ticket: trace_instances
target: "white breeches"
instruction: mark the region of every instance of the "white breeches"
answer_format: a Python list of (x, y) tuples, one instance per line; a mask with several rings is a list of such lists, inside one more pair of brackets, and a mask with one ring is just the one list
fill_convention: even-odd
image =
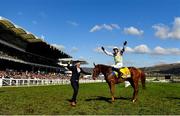
[[(116, 65), (112, 65), (112, 67), (116, 68), (120, 68), (124, 66), (123, 65), (122, 63), (117, 63)], [(128, 87), (130, 84), (128, 81), (125, 81), (125, 87)]]
[(120, 68), (124, 66), (123, 65), (122, 63), (117, 63), (116, 65), (112, 65), (112, 67), (116, 68)]

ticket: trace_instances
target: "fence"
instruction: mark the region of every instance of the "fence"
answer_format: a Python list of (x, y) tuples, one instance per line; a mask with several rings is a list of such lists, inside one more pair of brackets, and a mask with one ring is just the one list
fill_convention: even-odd
[[(68, 79), (22, 79), (6, 78), (0, 78), (0, 87), (5, 86), (28, 86), (43, 85), (57, 85), (70, 84), (70, 80)], [(149, 82), (180, 82), (180, 78), (179, 76), (177, 77), (173, 76), (175, 77), (171, 77), (170, 79), (165, 79), (165, 77), (147, 77), (146, 81)], [(94, 83), (105, 82), (105, 80), (90, 80), (86, 79), (88, 80), (84, 79), (86, 80), (79, 80), (79, 83)]]
[[(5, 86), (27, 86), (42, 85), (57, 85), (70, 84), (70, 80), (68, 79), (22, 79), (6, 78), (0, 78), (0, 87)], [(105, 80), (79, 80), (79, 83), (94, 83), (105, 82)]]
[(180, 81), (180, 75), (146, 75), (146, 81), (149, 82), (168, 82), (166, 83), (170, 82), (177, 83), (175, 82), (179, 83)]

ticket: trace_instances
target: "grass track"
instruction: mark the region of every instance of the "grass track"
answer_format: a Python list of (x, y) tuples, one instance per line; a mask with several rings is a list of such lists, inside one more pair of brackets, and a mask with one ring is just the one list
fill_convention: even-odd
[(97, 83), (95, 84), (81, 84), (78, 97), (78, 103), (76, 107), (71, 107), (68, 100), (70, 99), (72, 94), (72, 90), (70, 85), (49, 86), (27, 87), (11, 87), (5, 88), (7, 87), (0, 88), (0, 115), (7, 114), (54, 114), (52, 115), (59, 114), (76, 114), (82, 115), (87, 114), (91, 115), (120, 114), (126, 114), (126, 115), (130, 114), (139, 115), (144, 114), (155, 115), (159, 114), (164, 115), (176, 115), (176, 114), (180, 115), (180, 83), (148, 83), (146, 90), (142, 90), (140, 85), (138, 101), (136, 103), (132, 103), (130, 100), (132, 96), (132, 87), (124, 88), (123, 84), (121, 84), (116, 86), (116, 96), (117, 98), (115, 102), (113, 103), (110, 102), (110, 96), (109, 89), (106, 83)]

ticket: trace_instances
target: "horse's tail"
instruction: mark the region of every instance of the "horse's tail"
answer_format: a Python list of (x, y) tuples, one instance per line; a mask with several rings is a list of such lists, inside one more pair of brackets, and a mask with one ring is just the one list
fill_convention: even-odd
[(145, 85), (146, 77), (145, 73), (142, 71), (141, 72), (141, 78), (142, 88), (145, 89)]

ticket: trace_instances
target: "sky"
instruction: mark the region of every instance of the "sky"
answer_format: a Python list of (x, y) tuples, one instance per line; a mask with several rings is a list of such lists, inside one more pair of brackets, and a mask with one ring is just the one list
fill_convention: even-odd
[(48, 43), (69, 54), (75, 59), (81, 59), (86, 60), (89, 64), (86, 66), (92, 67), (94, 62), (97, 64), (106, 64), (110, 65), (114, 63), (113, 58), (104, 54), (100, 48), (104, 46), (107, 50), (112, 52), (112, 48), (115, 46), (121, 48), (124, 41), (128, 42), (123, 58), (124, 66), (130, 66), (141, 67), (173, 63), (180, 63), (180, 0), (0, 0), (0, 16), (8, 19), (17, 25), (32, 33), (36, 36), (41, 38)]

